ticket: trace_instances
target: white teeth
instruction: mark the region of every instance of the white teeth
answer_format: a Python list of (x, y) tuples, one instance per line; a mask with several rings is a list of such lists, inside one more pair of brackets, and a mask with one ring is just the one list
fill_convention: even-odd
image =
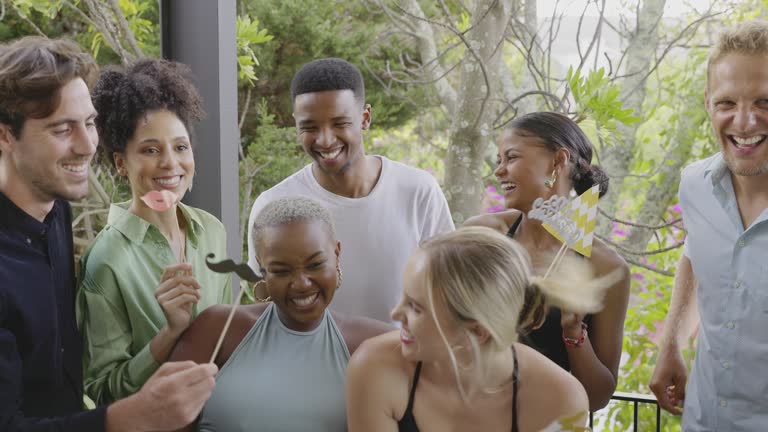
[(734, 136), (732, 137), (736, 144), (740, 146), (751, 146), (755, 145), (760, 142), (765, 138), (765, 135), (758, 135), (753, 137), (745, 138)]
[(88, 167), (88, 164), (81, 164), (77, 165), (69, 164), (63, 164), (62, 166), (65, 170), (77, 173), (81, 173), (86, 171)]
[(501, 186), (501, 189), (505, 191), (509, 191), (515, 188), (515, 186), (511, 183), (506, 182), (502, 182), (500, 186)]
[(322, 158), (325, 159), (333, 159), (337, 157), (341, 152), (343, 148), (338, 148), (338, 149), (331, 152), (319, 152)]
[(173, 176), (175, 177), (160, 179), (155, 179), (156, 182), (162, 185), (174, 185), (178, 183), (181, 179), (181, 176)]
[(315, 302), (317, 299), (319, 295), (319, 293), (315, 293), (315, 294), (307, 297), (301, 298), (295, 298), (291, 300), (297, 305), (300, 306), (308, 306)]

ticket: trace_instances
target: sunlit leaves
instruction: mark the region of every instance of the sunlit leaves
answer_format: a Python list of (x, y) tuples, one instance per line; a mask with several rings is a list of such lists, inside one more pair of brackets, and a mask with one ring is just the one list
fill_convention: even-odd
[(255, 68), (259, 63), (254, 49), (254, 45), (262, 44), (273, 39), (266, 29), (259, 28), (259, 22), (257, 18), (245, 15), (237, 17), (237, 27), (236, 31), (237, 37), (237, 47), (238, 79), (246, 81), (249, 85), (253, 85), (257, 78)]

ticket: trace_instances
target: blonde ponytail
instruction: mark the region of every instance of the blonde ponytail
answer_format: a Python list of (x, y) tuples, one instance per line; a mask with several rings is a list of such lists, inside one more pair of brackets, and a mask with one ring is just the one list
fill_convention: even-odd
[(573, 313), (584, 314), (599, 312), (603, 307), (603, 300), (608, 289), (622, 278), (622, 270), (618, 269), (600, 277), (596, 277), (592, 265), (585, 259), (567, 256), (562, 258), (556, 271), (547, 278), (536, 276), (531, 277), (530, 282), (531, 289), (540, 292), (545, 299), (547, 306), (554, 306)]
[[(482, 366), (485, 352), (507, 350), (518, 338), (519, 332), (535, 328), (543, 323), (548, 306), (556, 306), (573, 313), (593, 313), (600, 310), (605, 291), (620, 278), (620, 274), (614, 273), (595, 279), (591, 265), (585, 260), (566, 257), (555, 273), (546, 279), (533, 277), (530, 258), (527, 252), (519, 243), (489, 228), (481, 227), (468, 227), (434, 237), (420, 246), (420, 250), (426, 254), (425, 283), (433, 318), (451, 359), (460, 395), (467, 400), (460, 378), (467, 368), (460, 368), (451, 345), (443, 331), (443, 324), (437, 318), (436, 308), (440, 303), (444, 303), (456, 323), (476, 322), (488, 332), (490, 339), (481, 347), (469, 331), (465, 329), (469, 343), (457, 348), (471, 349), (476, 359), (470, 367)], [(486, 371), (479, 368), (473, 371), (481, 378)]]

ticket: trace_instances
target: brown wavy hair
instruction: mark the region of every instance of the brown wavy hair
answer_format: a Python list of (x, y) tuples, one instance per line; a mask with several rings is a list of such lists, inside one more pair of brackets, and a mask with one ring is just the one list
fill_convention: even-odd
[(75, 78), (82, 78), (90, 89), (98, 76), (98, 66), (90, 55), (86, 53), (75, 43), (66, 39), (49, 39), (31, 35), (0, 46), (0, 123), (8, 125), (14, 137), (19, 137), (25, 121), (29, 118), (44, 118), (52, 114), (58, 107), (60, 100), (60, 89)]

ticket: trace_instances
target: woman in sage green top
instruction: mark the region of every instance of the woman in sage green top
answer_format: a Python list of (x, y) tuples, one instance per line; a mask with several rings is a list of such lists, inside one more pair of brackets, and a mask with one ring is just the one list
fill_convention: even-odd
[[(304, 197), (285, 197), (268, 203), (255, 219), (251, 235), (259, 239), (256, 248), (266, 291), (271, 302), (238, 307), (215, 362), (220, 366), (216, 388), (204, 408), (196, 425), (189, 425), (184, 431), (199, 430), (203, 432), (246, 432), (250, 431), (293, 432), (297, 431), (346, 432), (346, 400), (345, 393), (346, 371), (349, 357), (365, 339), (381, 334), (391, 329), (389, 325), (367, 318), (343, 316), (327, 309), (341, 280), (341, 244), (337, 241), (329, 212), (320, 203)], [(174, 348), (171, 360), (191, 360), (201, 363), (209, 360), (231, 308), (217, 305), (207, 310), (196, 319)]]
[[(111, 205), (107, 224), (81, 259), (77, 300), (77, 318), (84, 340), (84, 370), (85, 392), (97, 403), (108, 403), (136, 392), (168, 356), (180, 334), (187, 328), (193, 317), (209, 306), (231, 300), (230, 277), (209, 271), (203, 262), (207, 253), (226, 256), (225, 231), (221, 222), (205, 211), (184, 205), (180, 201), (187, 189), (191, 187), (194, 170), (194, 159), (189, 135), (191, 124), (202, 116), (200, 96), (187, 77), (187, 70), (183, 65), (159, 60), (140, 60), (125, 71), (109, 70), (103, 72), (93, 92), (94, 105), (99, 113), (96, 123), (99, 134), (102, 161), (108, 160), (130, 184), (131, 201)], [(140, 198), (150, 191), (169, 191), (174, 198), (169, 209), (162, 211), (151, 210)]]

